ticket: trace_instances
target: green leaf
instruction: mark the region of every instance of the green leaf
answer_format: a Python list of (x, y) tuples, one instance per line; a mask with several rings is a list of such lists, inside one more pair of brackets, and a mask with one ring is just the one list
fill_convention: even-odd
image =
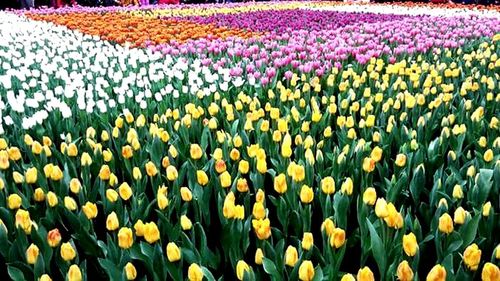
[(381, 239), (371, 222), (370, 222), (368, 218), (366, 220), (369, 230), (371, 238), (371, 248), (374, 258), (376, 261), (379, 268), (379, 271), (382, 277), (384, 275), (386, 266), (386, 256), (385, 251), (382, 240)]
[(313, 280), (314, 281), (322, 281), (323, 279), (323, 272), (320, 266), (317, 266), (315, 270), (315, 274)]
[(410, 187), (410, 191), (412, 195), (414, 201), (416, 205), (419, 201), (420, 194), (423, 189), (425, 186), (425, 168), (423, 164), (420, 164), (416, 169), (411, 182)]
[(8, 268), (8, 273), (10, 277), (13, 281), (22, 281), (27, 280), (24, 276), (23, 272), (19, 269), (16, 267), (9, 265)]
[(99, 262), (102, 267), (106, 272), (108, 275), (108, 276), (112, 281), (117, 280), (121, 280), (121, 273), (117, 266), (112, 262), (110, 260), (99, 258)]
[(271, 276), (271, 280), (275, 281), (280, 280), (282, 280), (281, 276), (278, 271), (274, 263), (269, 259), (265, 257), (263, 259), (263, 265), (264, 271), (270, 275)]
[(469, 221), (460, 229), (460, 233), (463, 240), (463, 248), (464, 248), (471, 244), (474, 240), (475, 239), (478, 228), (479, 223), (481, 216), (481, 214), (477, 214), (476, 216)]
[(201, 267), (203, 273), (205, 278), (208, 280), (206, 281), (215, 281), (215, 279), (212, 273), (205, 267)]

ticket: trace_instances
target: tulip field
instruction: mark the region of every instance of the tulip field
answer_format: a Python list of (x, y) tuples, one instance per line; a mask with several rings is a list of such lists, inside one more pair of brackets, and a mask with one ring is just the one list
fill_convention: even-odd
[(77, 7), (0, 12), (0, 276), (5, 280), (253, 280), (432, 281), (471, 280), (500, 281), (500, 7), (395, 3), (391, 4), (353, 4), (312, 1), (96, 8)]

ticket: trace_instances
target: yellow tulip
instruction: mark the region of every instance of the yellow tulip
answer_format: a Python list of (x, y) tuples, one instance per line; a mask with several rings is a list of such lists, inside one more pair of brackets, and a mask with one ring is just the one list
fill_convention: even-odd
[(445, 268), (441, 265), (439, 264), (437, 265), (436, 265), (431, 269), (426, 278), (426, 281), (445, 281), (447, 273)]
[(26, 183), (31, 184), (33, 184), (37, 182), (38, 171), (37, 168), (33, 167), (26, 170), (25, 175)]
[(241, 174), (247, 174), (249, 171), (249, 162), (245, 160), (241, 160), (238, 165), (238, 169)]
[(450, 215), (446, 213), (444, 213), (439, 219), (439, 227), (438, 225), (439, 231), (441, 231), (443, 233), (448, 234), (452, 233), (454, 229), (453, 222), (453, 221)]
[(180, 192), (182, 200), (186, 202), (190, 202), (192, 199), (192, 194), (190, 189), (186, 187), (181, 187)]
[(335, 229), (335, 225), (333, 221), (329, 218), (326, 218), (322, 224), (321, 229), (321, 230), (325, 232), (329, 237), (333, 235)]
[(106, 197), (109, 202), (113, 203), (117, 201), (118, 199), (119, 194), (113, 189), (107, 189), (106, 192)]
[(151, 222), (144, 224), (143, 234), (146, 241), (151, 244), (154, 243), (160, 239), (160, 235), (158, 227), (157, 227), (156, 223), (152, 222)]
[(183, 230), (190, 230), (192, 227), (192, 223), (190, 219), (185, 215), (182, 215), (180, 219), (181, 226)]
[(118, 237), (119, 247), (123, 249), (128, 249), (131, 247), (132, 247), (134, 241), (133, 234), (131, 229), (127, 227), (121, 227), (118, 233)]
[(303, 185), (300, 191), (300, 199), (302, 203), (307, 204), (311, 203), (313, 201), (314, 197), (314, 192), (312, 188), (307, 186), (308, 185)]
[(70, 143), (67, 148), (67, 155), (71, 157), (74, 157), (78, 155), (78, 150), (77, 146), (73, 143)]
[(8, 208), (12, 210), (20, 208), (20, 207), (22, 203), (22, 198), (17, 194), (12, 194), (8, 196), (7, 200)]
[(483, 281), (496, 281), (500, 280), (500, 270), (497, 265), (494, 264), (490, 262), (488, 262), (484, 265), (481, 276), (482, 280)]
[(314, 245), (314, 241), (313, 234), (309, 232), (304, 232), (302, 240), (301, 245), (304, 250), (310, 250), (313, 245)]
[(86, 152), (84, 152), (81, 157), (81, 166), (90, 166), (92, 163), (92, 159), (90, 155)]
[(50, 191), (47, 194), (47, 202), (50, 207), (55, 207), (58, 203), (58, 198), (56, 194), (54, 192)]
[(74, 265), (71, 265), (67, 274), (67, 280), (70, 281), (81, 281), (82, 279), (82, 274), (80, 269), (77, 264), (72, 264)]
[(344, 274), (341, 279), (341, 281), (356, 281), (355, 277), (351, 274), (347, 273), (349, 274)]
[(254, 259), (256, 264), (258, 265), (262, 265), (264, 256), (263, 252), (261, 248), (257, 248), (255, 255), (255, 258)]
[(171, 242), (169, 243), (168, 243), (166, 248), (167, 256), (168, 260), (171, 262), (175, 262), (180, 260), (181, 258), (181, 251), (177, 245), (175, 243)]
[(407, 256), (414, 257), (417, 252), (419, 248), (415, 234), (411, 233), (408, 234), (403, 236), (403, 249)]
[(299, 268), (299, 279), (302, 281), (312, 281), (315, 275), (315, 270), (313, 265), (311, 261), (307, 260), (306, 260), (302, 262)]
[(374, 147), (370, 155), (370, 159), (371, 157), (375, 162), (379, 162), (382, 159), (383, 151), (380, 147), (376, 146), (377, 147)]
[(480, 263), (481, 257), (481, 251), (478, 247), (477, 244), (473, 243), (465, 249), (463, 256), (463, 260), (466, 265), (470, 270), (475, 271), (478, 269)]
[(81, 184), (79, 180), (76, 178), (74, 178), (70, 180), (70, 191), (75, 194), (78, 194), (81, 188)]
[(28, 211), (20, 209), (18, 209), (15, 215), (15, 225), (17, 229), (19, 227), (23, 229), (26, 234), (30, 234), (31, 232), (32, 227), (33, 223), (30, 218), (30, 215)]
[(52, 281), (52, 280), (48, 274), (44, 274), (37, 280), (40, 281)]
[(321, 184), (321, 188), (323, 192), (323, 193), (332, 195), (335, 191), (335, 180), (330, 176), (329, 176), (322, 179)]
[(76, 256), (76, 252), (71, 243), (67, 242), (61, 245), (60, 252), (61, 257), (66, 261), (70, 261), (74, 259)]
[(201, 268), (198, 264), (194, 263), (193, 263), (189, 266), (188, 271), (188, 280), (191, 281), (202, 281), (204, 276), (203, 272)]
[(369, 157), (365, 157), (363, 160), (362, 168), (366, 173), (370, 173), (374, 171), (376, 166), (376, 161), (373, 159)]
[(104, 181), (106, 181), (110, 179), (111, 170), (110, 169), (108, 165), (102, 165), (99, 174), (99, 178)]
[(121, 184), (118, 189), (118, 192), (121, 198), (126, 201), (129, 200), (133, 193), (132, 189), (131, 188), (128, 183), (125, 182)]
[(34, 192), (34, 196), (33, 194), (34, 199), (36, 202), (40, 202), (44, 201), (46, 197), (44, 192), (42, 188), (36, 188)]
[(486, 162), (491, 162), (493, 160), (494, 156), (493, 150), (489, 149), (484, 153), (483, 158), (483, 160)]
[(16, 184), (20, 184), (24, 182), (24, 176), (20, 173), (16, 171), (14, 172), (13, 173), (13, 179)]
[(137, 276), (137, 272), (135, 266), (130, 262), (129, 262), (124, 266), (125, 273), (127, 280), (135, 280)]
[(72, 198), (68, 196), (65, 196), (64, 198), (64, 202), (65, 208), (66, 208), (71, 211), (75, 211), (77, 208), (78, 207), (76, 201)]
[(371, 187), (367, 187), (363, 194), (363, 202), (368, 205), (372, 206), (375, 205), (376, 199), (377, 201), (377, 196), (375, 188)]
[(158, 173), (156, 165), (152, 162), (150, 161), (145, 164), (146, 174), (151, 177), (155, 176)]
[(353, 182), (351, 178), (349, 177), (342, 183), (341, 188), (341, 192), (344, 194), (348, 195), (352, 195), (353, 191)]
[(201, 148), (198, 144), (191, 144), (190, 147), (190, 153), (191, 159), (196, 160), (200, 159), (203, 155), (203, 152)]
[(54, 248), (58, 246), (62, 238), (60, 233), (58, 229), (56, 228), (51, 230), (50, 230), (47, 235), (47, 241), (50, 247)]
[(406, 155), (402, 154), (398, 154), (396, 157), (396, 158), (395, 162), (398, 167), (402, 167), (405, 166), (406, 162)]
[(388, 216), (389, 214), (386, 200), (383, 198), (378, 198), (375, 205), (375, 212), (378, 218), (384, 218)]
[(485, 203), (482, 208), (482, 214), (484, 217), (488, 217), (491, 211), (492, 206), (490, 201), (489, 201)]
[(202, 170), (198, 170), (196, 174), (197, 174), (197, 182), (202, 186), (203, 186), (207, 185), (209, 180), (207, 174)]
[(276, 176), (274, 180), (274, 190), (279, 193), (282, 194), (286, 192), (287, 191), (287, 187), (286, 176), (283, 174), (279, 174), (281, 175)]
[(254, 229), (256, 235), (260, 240), (264, 240), (268, 239), (271, 235), (271, 231), (270, 220), (267, 218), (259, 220), (252, 220), (252, 225)]
[(225, 188), (230, 187), (232, 182), (231, 175), (226, 171), (219, 176), (220, 180), (220, 183), (223, 188)]
[(298, 253), (296, 248), (292, 246), (288, 246), (285, 253), (285, 264), (290, 267), (294, 267), (298, 260)]
[(341, 247), (345, 244), (345, 232), (343, 229), (339, 228), (335, 228), (333, 231), (332, 235), (330, 237), (330, 245), (331, 247), (335, 247), (337, 249)]
[(468, 216), (468, 212), (461, 207), (459, 207), (455, 210), (454, 215), (454, 223), (460, 225), (464, 224), (466, 219)]
[(97, 206), (95, 203), (87, 202), (83, 207), (82, 205), (82, 210), (88, 219), (93, 219), (98, 216), (97, 215), (98, 213)]
[(459, 185), (455, 185), (453, 189), (452, 195), (454, 199), (462, 199), (463, 197), (463, 191), (461, 186)]
[(365, 266), (358, 271), (357, 276), (357, 281), (375, 281), (374, 275), (372, 271), (371, 271), (369, 267)]
[(251, 269), (250, 268), (246, 262), (242, 260), (237, 261), (236, 270), (238, 280), (243, 280), (245, 273), (246, 272), (250, 272)]
[(26, 259), (28, 264), (35, 264), (39, 255), (39, 249), (36, 245), (32, 243), (27, 249), (26, 252)]
[(412, 268), (411, 268), (406, 260), (404, 260), (398, 265), (397, 270), (397, 274), (398, 280), (405, 281), (412, 281), (414, 277), (414, 274)]
[(107, 216), (106, 223), (106, 227), (108, 231), (113, 231), (119, 228), (119, 223), (117, 215), (114, 211), (112, 213)]

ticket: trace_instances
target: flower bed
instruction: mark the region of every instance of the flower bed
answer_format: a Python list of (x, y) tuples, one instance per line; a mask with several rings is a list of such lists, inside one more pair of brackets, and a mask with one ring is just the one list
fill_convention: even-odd
[(343, 3), (287, 2), (279, 3), (128, 8), (41, 10), (24, 14), (0, 12), (0, 110), (0, 257), (4, 261), (2, 271), (14, 280), (102, 280), (144, 279), (153, 280), (287, 280), (500, 280), (499, 220), (500, 164), (499, 104), (500, 100), (500, 21), (491, 10), (481, 10), (486, 16), (439, 15), (447, 6), (436, 12), (431, 6), (407, 7), (408, 14), (342, 12), (317, 10), (348, 9)]

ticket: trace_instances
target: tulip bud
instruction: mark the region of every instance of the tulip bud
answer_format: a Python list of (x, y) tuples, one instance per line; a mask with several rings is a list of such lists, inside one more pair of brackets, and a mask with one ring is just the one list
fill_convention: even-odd
[[(151, 244), (154, 243), (160, 239), (160, 235), (159, 230), (156, 224), (157, 223), (151, 222), (144, 224), (143, 231), (144, 237), (147, 242)], [(134, 227), (136, 230), (136, 235), (141, 236), (137, 233), (139, 233), (138, 229)]]
[(375, 205), (376, 199), (377, 201), (377, 196), (375, 188), (371, 187), (369, 187), (364, 191), (363, 196), (363, 202), (368, 205), (372, 206)]
[(124, 266), (125, 273), (127, 280), (132, 280), (136, 279), (137, 275), (137, 272), (135, 266), (130, 262), (129, 262)]
[(55, 193), (51, 191), (50, 190), (47, 194), (47, 202), (50, 207), (55, 207), (58, 203), (58, 199)]
[(72, 264), (74, 265), (71, 265), (67, 274), (67, 280), (70, 281), (82, 281), (82, 274), (80, 269), (77, 264)]
[(426, 280), (431, 281), (445, 281), (447, 273), (445, 268), (442, 265), (438, 264), (433, 267), (428, 274)]
[(65, 261), (69, 261), (73, 260), (76, 256), (76, 252), (71, 243), (67, 242), (61, 245), (60, 252), (61, 256)]
[(453, 222), (453, 221), (450, 215), (446, 213), (444, 213), (439, 219), (439, 227), (438, 225), (439, 230), (443, 233), (448, 234), (452, 233), (454, 229)]
[(7, 201), (9, 209), (13, 210), (18, 209), (19, 209), (22, 203), (22, 198), (17, 194), (12, 194), (8, 196)]
[(345, 232), (344, 230), (339, 228), (335, 228), (333, 231), (332, 235), (330, 237), (330, 246), (335, 248), (337, 249), (341, 247), (345, 244)]
[(194, 263), (190, 265), (188, 269), (188, 280), (191, 281), (202, 281), (204, 276), (203, 272), (199, 265), (195, 263)]
[(311, 248), (314, 244), (314, 239), (312, 233), (308, 232), (304, 232), (303, 237), (301, 244), (303, 249), (306, 250), (306, 251), (311, 249)]
[(79, 180), (76, 178), (74, 178), (70, 180), (70, 191), (75, 194), (78, 194), (81, 188), (81, 184)]
[(117, 215), (114, 211), (112, 213), (107, 216), (106, 223), (106, 227), (108, 231), (113, 231), (119, 228), (119, 223)]
[(50, 247), (54, 248), (58, 246), (61, 240), (61, 235), (58, 229), (56, 228), (48, 232), (47, 237), (47, 241)]
[(251, 269), (250, 268), (246, 262), (242, 260), (237, 261), (236, 270), (238, 280), (243, 280), (245, 273), (246, 272), (250, 272)]
[(78, 207), (76, 201), (72, 198), (68, 196), (65, 196), (64, 198), (64, 202), (65, 208), (66, 208), (71, 211), (75, 211), (77, 208)]
[(259, 248), (256, 250), (255, 257), (255, 263), (259, 265), (262, 265), (264, 256), (263, 252), (261, 248)]
[(97, 217), (98, 209), (97, 211), (97, 206), (95, 203), (87, 202), (83, 207), (82, 205), (82, 210), (88, 219), (93, 219), (93, 218)]
[(412, 281), (414, 277), (414, 274), (412, 269), (408, 263), (408, 261), (404, 260), (398, 265), (397, 270), (397, 274), (398, 280), (405, 281)]
[(288, 246), (288, 247), (285, 253), (285, 264), (290, 267), (294, 267), (298, 259), (298, 253), (296, 248), (292, 246)]
[(48, 274), (44, 274), (37, 280), (40, 281), (52, 281), (52, 280)]
[(35, 244), (31, 244), (26, 251), (26, 257), (27, 263), (32, 265), (35, 264), (39, 255), (39, 249)]
[(473, 243), (465, 249), (463, 256), (463, 260), (465, 264), (471, 271), (475, 271), (478, 269), (481, 258), (481, 251), (478, 247), (477, 244)]
[(360, 281), (375, 281), (374, 275), (372, 271), (371, 271), (369, 267), (365, 266), (358, 271), (357, 276), (357, 280)]
[(181, 226), (183, 230), (190, 230), (192, 227), (192, 223), (190, 219), (185, 215), (182, 215), (180, 219)]
[(126, 201), (129, 200), (133, 193), (132, 189), (131, 188), (128, 183), (124, 182), (119, 186), (118, 191), (121, 198)]
[(341, 279), (341, 281), (356, 281), (355, 277), (351, 274), (344, 274)]
[(482, 271), (481, 278), (482, 280), (489, 281), (500, 280), (500, 270), (497, 265), (494, 264), (490, 262), (486, 262), (484, 266)]
[(409, 234), (403, 236), (403, 249), (407, 256), (414, 257), (417, 252), (419, 248), (416, 237), (413, 233), (409, 233)]
[(307, 260), (306, 260), (302, 262), (299, 268), (299, 279), (302, 281), (310, 281), (314, 279), (315, 271), (314, 266), (311, 261)]

